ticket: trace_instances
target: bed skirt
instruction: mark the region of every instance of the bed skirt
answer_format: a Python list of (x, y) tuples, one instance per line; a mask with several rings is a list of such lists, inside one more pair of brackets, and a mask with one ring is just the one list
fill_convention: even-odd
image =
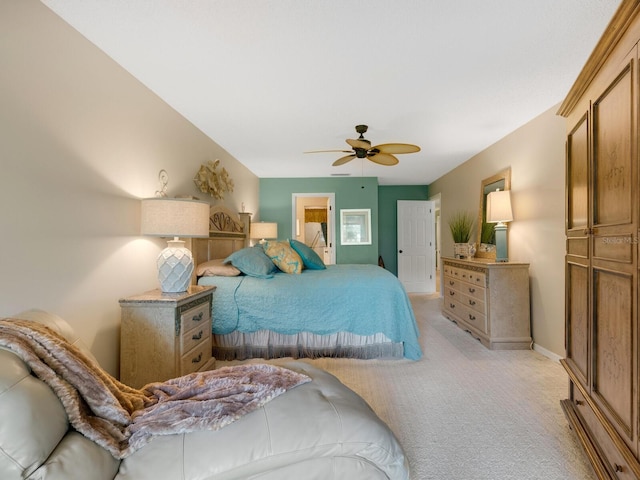
[(364, 359), (381, 358), (404, 358), (403, 344), (390, 341), (384, 334), (376, 334), (369, 336), (362, 336), (346, 332), (341, 332), (329, 335), (320, 335), (306, 332), (290, 335), (281, 334), (267, 330), (261, 330), (253, 333), (245, 333), (236, 331), (223, 335), (213, 334), (213, 357), (221, 361), (232, 360), (244, 360), (254, 358), (262, 358), (267, 359), (289, 357), (296, 359), (301, 358), (310, 358), (331, 357)]

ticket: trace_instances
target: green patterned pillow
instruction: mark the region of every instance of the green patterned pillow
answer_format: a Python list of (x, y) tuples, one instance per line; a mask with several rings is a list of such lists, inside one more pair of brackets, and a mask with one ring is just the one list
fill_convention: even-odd
[(264, 245), (264, 250), (266, 254), (280, 270), (286, 273), (294, 273), (298, 274), (302, 272), (303, 262), (299, 254), (290, 246), (288, 241), (267, 241)]

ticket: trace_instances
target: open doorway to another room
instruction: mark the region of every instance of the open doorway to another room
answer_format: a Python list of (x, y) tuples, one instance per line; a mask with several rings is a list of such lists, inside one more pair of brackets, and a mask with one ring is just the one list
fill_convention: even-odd
[(323, 260), (325, 264), (335, 264), (335, 218), (334, 201), (335, 195), (331, 193), (293, 193), (292, 197), (293, 215), (293, 228), (292, 237), (312, 248)]

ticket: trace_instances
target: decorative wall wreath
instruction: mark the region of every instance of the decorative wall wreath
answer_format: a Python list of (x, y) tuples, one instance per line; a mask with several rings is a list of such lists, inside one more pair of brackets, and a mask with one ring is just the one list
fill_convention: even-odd
[(214, 161), (209, 160), (206, 164), (202, 164), (194, 178), (194, 182), (201, 192), (211, 194), (209, 195), (217, 199), (224, 199), (224, 192), (233, 192), (234, 185), (233, 181), (229, 176), (229, 174), (224, 167), (219, 172), (217, 169), (220, 163), (219, 158)]

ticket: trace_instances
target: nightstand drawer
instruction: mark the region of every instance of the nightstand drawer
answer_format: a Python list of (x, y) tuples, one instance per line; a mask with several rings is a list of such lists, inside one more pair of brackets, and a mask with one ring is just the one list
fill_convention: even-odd
[(193, 329), (199, 328), (202, 325), (210, 321), (211, 310), (211, 306), (209, 302), (205, 302), (181, 314), (181, 332), (187, 332)]
[(181, 375), (184, 375), (195, 372), (204, 366), (211, 358), (212, 347), (211, 342), (211, 338), (210, 336), (205, 340), (181, 357)]
[(212, 325), (209, 317), (207, 320), (201, 323), (191, 330), (183, 332), (180, 339), (181, 345), (180, 351), (187, 352), (196, 346), (200, 342), (211, 336)]

